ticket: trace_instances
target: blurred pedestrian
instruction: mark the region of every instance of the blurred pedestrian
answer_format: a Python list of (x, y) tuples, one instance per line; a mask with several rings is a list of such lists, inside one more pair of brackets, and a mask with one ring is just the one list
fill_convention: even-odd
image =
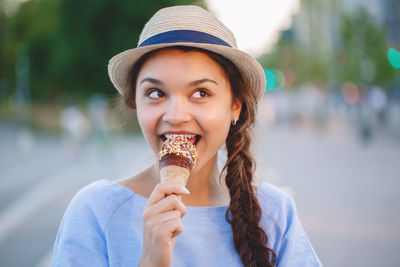
[[(263, 96), (266, 82), (263, 69), (254, 58), (236, 48), (235, 38), (229, 29), (211, 13), (197, 6), (176, 6), (159, 10), (144, 27), (137, 48), (125, 51), (112, 58), (109, 65), (109, 76), (129, 108), (135, 109), (144, 137), (156, 155), (167, 138), (176, 135), (181, 136), (194, 145), (198, 153), (198, 159), (190, 174), (186, 187), (170, 183), (160, 184), (159, 161), (140, 173), (126, 179), (115, 181), (102, 180), (86, 186), (72, 200), (61, 222), (54, 249), (53, 266), (321, 266), (297, 216), (293, 200), (282, 191), (267, 183), (256, 186), (253, 180), (255, 163), (250, 151), (251, 131), (255, 119), (257, 103)], [(225, 143), (228, 159), (222, 171), (217, 166), (218, 151)]]
[(88, 135), (89, 131), (89, 123), (86, 117), (79, 107), (73, 105), (69, 105), (62, 110), (61, 117), (61, 125), (64, 132), (64, 137), (65, 137), (64, 141), (67, 148), (71, 153), (73, 157), (77, 157), (81, 152), (83, 148), (84, 144), (87, 140)]

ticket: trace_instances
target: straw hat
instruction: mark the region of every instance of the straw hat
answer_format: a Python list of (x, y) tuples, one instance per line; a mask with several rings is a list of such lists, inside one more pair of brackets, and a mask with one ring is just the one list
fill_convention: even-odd
[(118, 54), (111, 59), (108, 66), (108, 72), (111, 80), (115, 87), (121, 94), (129, 88), (129, 78), (132, 67), (139, 58), (149, 52), (161, 48), (173, 46), (185, 46), (201, 48), (221, 55), (230, 60), (239, 69), (249, 90), (253, 90), (256, 96), (257, 101), (261, 99), (264, 93), (266, 85), (266, 81), (264, 71), (260, 64), (251, 56), (244, 52), (237, 49), (236, 40), (232, 32), (211, 13), (198, 6), (187, 5), (185, 6), (176, 6), (164, 8), (155, 13), (151, 19), (146, 23), (140, 36), (137, 48), (127, 50)]

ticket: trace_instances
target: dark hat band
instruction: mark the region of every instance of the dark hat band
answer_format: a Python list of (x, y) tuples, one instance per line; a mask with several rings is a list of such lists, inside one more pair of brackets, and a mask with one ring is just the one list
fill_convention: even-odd
[(221, 45), (231, 47), (230, 45), (221, 39), (213, 35), (206, 33), (198, 31), (188, 30), (174, 30), (172, 31), (164, 32), (153, 36), (147, 39), (137, 46), (141, 47), (158, 44), (175, 43), (181, 42), (190, 43), (199, 43), (208, 44)]

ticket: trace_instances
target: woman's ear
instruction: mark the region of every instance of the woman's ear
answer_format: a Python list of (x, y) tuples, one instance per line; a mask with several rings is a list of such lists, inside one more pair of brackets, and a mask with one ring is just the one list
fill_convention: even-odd
[(233, 101), (232, 110), (234, 117), (238, 119), (239, 118), (242, 106), (242, 102), (237, 98), (234, 98)]

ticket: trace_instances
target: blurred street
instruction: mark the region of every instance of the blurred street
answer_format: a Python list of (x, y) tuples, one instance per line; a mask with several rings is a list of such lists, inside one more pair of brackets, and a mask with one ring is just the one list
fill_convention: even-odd
[[(398, 162), (400, 155), (400, 139), (383, 131), (376, 131), (373, 138), (367, 144), (360, 139), (357, 128), (344, 120), (328, 121), (326, 127), (329, 131), (286, 123), (269, 123), (265, 118), (257, 127), (256, 135), (257, 175), (263, 180), (279, 186), (294, 196), (300, 218), (324, 266), (379, 266), (394, 267), (400, 265), (400, 217), (399, 208), (400, 166)], [(14, 267), (21, 266), (50, 266), (51, 251), (62, 215), (71, 198), (79, 189), (95, 180), (104, 179), (114, 180), (131, 175), (151, 164), (155, 159), (142, 136), (128, 136), (109, 134), (108, 138), (92, 135), (83, 141), (70, 139), (67, 135), (47, 135), (35, 133), (13, 121), (0, 121), (1, 168), (0, 177), (0, 266)]]

